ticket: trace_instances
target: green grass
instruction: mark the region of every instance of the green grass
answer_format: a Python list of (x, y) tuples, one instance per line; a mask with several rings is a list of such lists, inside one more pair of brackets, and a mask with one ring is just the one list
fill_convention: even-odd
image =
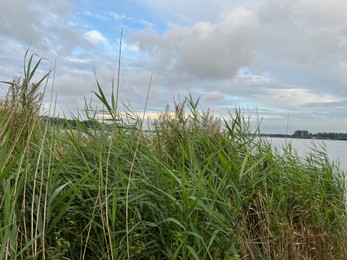
[[(251, 130), (250, 120), (237, 109), (221, 122), (210, 113), (198, 110), (199, 103), (190, 96), (182, 102), (175, 105), (175, 114), (163, 112), (158, 120), (150, 125), (150, 131), (142, 131), (143, 117), (128, 109), (126, 118), (118, 119), (116, 100), (105, 96), (98, 83), (97, 97), (101, 100), (112, 117), (111, 122), (97, 124), (91, 129), (76, 117), (76, 128), (51, 125), (38, 117), (37, 105), (41, 99), (31, 99), (31, 103), (23, 103), (20, 97), (34, 97), (21, 95), (14, 99), (2, 98), (0, 105), (0, 259), (250, 259), (344, 259), (347, 253), (345, 174), (328, 161), (324, 151), (315, 147), (304, 161), (289, 147), (283, 147), (283, 151), (276, 153), (268, 143), (261, 139), (259, 129)], [(16, 82), (29, 82), (34, 72), (30, 68), (33, 61), (29, 59), (24, 80)], [(86, 113), (92, 120), (97, 111)], [(22, 89), (17, 83), (18, 91)]]

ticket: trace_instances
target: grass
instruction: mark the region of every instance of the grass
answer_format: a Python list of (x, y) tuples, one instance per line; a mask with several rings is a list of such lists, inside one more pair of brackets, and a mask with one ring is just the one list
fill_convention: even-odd
[[(38, 117), (38, 109), (42, 99), (38, 91), (49, 74), (35, 84), (29, 84), (41, 59), (33, 66), (32, 56), (28, 60), (23, 78), (8, 84), (18, 90), (14, 96), (10, 93), (0, 101), (0, 259), (251, 259), (344, 259), (347, 253), (345, 173), (328, 161), (325, 151), (315, 147), (304, 161), (289, 147), (284, 146), (281, 152), (277, 152), (261, 137), (258, 128), (252, 131), (247, 117), (237, 109), (230, 112), (229, 117), (222, 120), (216, 118), (209, 112), (199, 111), (199, 100), (194, 100), (191, 96), (174, 105), (175, 113), (163, 112), (157, 121), (151, 123), (149, 131), (142, 131), (143, 117), (128, 109), (126, 119), (117, 117), (117, 100), (107, 98), (98, 82), (96, 95), (105, 106), (112, 119), (107, 123), (100, 122), (90, 129), (79, 118), (75, 118), (76, 127), (55, 125)], [(97, 110), (86, 115), (90, 119), (94, 119)]]

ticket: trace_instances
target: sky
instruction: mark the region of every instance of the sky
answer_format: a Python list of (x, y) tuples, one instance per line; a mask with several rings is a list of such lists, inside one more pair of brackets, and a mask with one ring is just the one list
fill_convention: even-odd
[[(24, 54), (29, 47), (29, 53), (43, 58), (37, 77), (52, 69), (45, 95), (43, 114), (54, 103), (57, 116), (69, 116), (83, 111), (86, 102), (97, 109), (101, 108), (93, 91), (97, 91), (96, 78), (106, 94), (110, 98), (113, 78), (117, 79), (120, 35), (123, 30), (120, 76), (119, 100), (136, 111), (143, 111), (151, 75), (152, 79), (147, 111), (153, 115), (164, 111), (167, 105), (173, 108), (175, 100), (182, 100), (191, 94), (195, 99), (200, 98), (200, 110), (211, 109), (217, 116), (226, 117), (237, 107), (253, 118), (262, 120), (261, 127), (264, 133), (291, 133), (300, 129), (312, 132), (347, 132), (347, 1), (343, 0), (198, 0), (181, 0), (171, 1), (149, 0), (100, 1), (84, 0), (0, 0), (0, 80), (10, 81), (14, 76), (23, 75)], [(0, 84), (0, 95), (6, 94), (7, 85)]]

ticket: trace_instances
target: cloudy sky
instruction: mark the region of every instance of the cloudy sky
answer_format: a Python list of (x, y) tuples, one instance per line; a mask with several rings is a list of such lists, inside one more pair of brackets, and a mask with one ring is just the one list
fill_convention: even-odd
[[(84, 98), (96, 106), (96, 99), (92, 93), (96, 88), (94, 70), (105, 92), (110, 93), (113, 74), (117, 75), (118, 51), (120, 34), (123, 28), (123, 37), (120, 84), (120, 100), (139, 110), (143, 109), (151, 72), (153, 77), (148, 107), (151, 113), (162, 112), (168, 103), (172, 106), (174, 98), (183, 98), (191, 93), (195, 98), (200, 97), (201, 109), (211, 108), (215, 113), (223, 115), (230, 109), (239, 107), (256, 116), (263, 118), (262, 128), (268, 133), (290, 133), (299, 129), (305, 129), (311, 132), (347, 132), (347, 0), (217, 0), (183, 0), (169, 1), (151, 0), (103, 1), (81, 0), (0, 0), (0, 80), (9, 80), (14, 76), (22, 74), (24, 53), (30, 45), (30, 52), (45, 58), (41, 67), (41, 73), (55, 66), (54, 93), (57, 97), (57, 113), (69, 115), (84, 108)], [(51, 77), (44, 105), (49, 106), (53, 77)], [(1, 96), (6, 92), (6, 86), (2, 84), (0, 88)]]

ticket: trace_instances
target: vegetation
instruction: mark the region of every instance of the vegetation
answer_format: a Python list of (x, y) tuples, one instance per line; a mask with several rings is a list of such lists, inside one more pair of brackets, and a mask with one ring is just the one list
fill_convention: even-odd
[[(39, 84), (29, 84), (31, 59), (23, 79), (9, 84), (21, 93), (1, 99), (0, 107), (0, 259), (241, 259), (343, 259), (347, 254), (346, 211), (346, 196), (345, 174), (328, 161), (325, 153), (317, 149), (303, 161), (288, 147), (283, 147), (284, 154), (272, 151), (271, 145), (262, 139), (258, 129), (251, 131), (249, 120), (237, 108), (223, 122), (225, 130), (221, 130), (221, 122), (208, 112), (199, 112), (198, 103), (191, 97), (175, 104), (175, 114), (164, 112), (157, 121), (151, 124), (149, 132), (142, 131), (143, 119), (128, 108), (126, 118), (118, 119), (117, 106), (112, 97), (110, 103), (98, 84), (97, 96), (104, 104), (112, 119), (108, 124), (98, 122), (93, 115), (87, 113), (87, 121), (93, 122), (93, 128), (78, 118), (74, 119), (75, 124), (49, 124), (49, 120), (38, 117), (38, 108), (41, 99), (32, 98), (29, 106), (23, 101), (29, 97), (23, 93), (37, 93)], [(26, 86), (31, 86), (31, 90), (27, 91)]]
[(347, 140), (347, 133), (336, 133), (332, 132), (328, 133), (325, 132), (321, 133), (320, 132), (313, 134), (306, 130), (296, 130), (293, 135), (285, 134), (262, 134), (262, 136), (274, 137), (291, 138), (298, 138), (311, 139), (315, 139), (342, 140)]

